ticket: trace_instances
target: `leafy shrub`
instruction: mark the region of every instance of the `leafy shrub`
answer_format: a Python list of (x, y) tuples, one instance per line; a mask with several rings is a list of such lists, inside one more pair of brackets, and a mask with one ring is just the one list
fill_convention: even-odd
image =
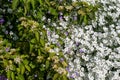
[[(53, 50), (58, 47), (57, 46), (52, 44), (47, 44), (48, 41), (46, 28), (42, 27), (45, 25), (49, 27), (50, 27), (52, 23), (63, 20), (67, 20), (64, 17), (69, 16), (68, 22), (82, 25), (83, 24), (88, 24), (91, 22), (88, 22), (95, 19), (95, 13), (98, 9), (98, 5), (94, 5), (94, 6), (85, 2), (74, 2), (70, 1), (69, 3), (66, 1), (54, 1), (44, 0), (46, 1), (40, 0), (13, 0), (5, 1), (1, 0), (0, 3), (2, 5), (0, 8), (0, 59), (0, 74), (4, 74), (10, 80), (32, 80), (36, 79), (41, 80), (68, 80), (67, 73), (68, 73), (66, 69), (68, 65), (66, 60), (61, 50), (57, 53)], [(45, 17), (45, 19), (42, 18)], [(51, 22), (48, 21), (51, 20)]]

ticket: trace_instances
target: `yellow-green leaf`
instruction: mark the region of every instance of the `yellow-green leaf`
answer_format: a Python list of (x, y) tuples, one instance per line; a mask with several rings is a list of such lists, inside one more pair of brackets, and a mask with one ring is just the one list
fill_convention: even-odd
[(15, 75), (13, 71), (11, 74), (11, 76), (12, 80), (15, 80)]
[(28, 65), (29, 61), (26, 59), (24, 60), (23, 61), (24, 65)]
[(39, 42), (40, 36), (39, 31), (38, 33), (36, 30), (35, 35), (37, 42)]
[(49, 8), (51, 14), (53, 15), (57, 15), (57, 13), (56, 9), (52, 8)]
[(41, 55), (41, 51), (42, 50), (38, 49), (38, 55)]
[(30, 0), (32, 5), (32, 8), (35, 9), (35, 2), (37, 1), (33, 0)]
[(42, 5), (43, 4), (42, 0), (39, 0), (40, 5)]
[(68, 64), (64, 61), (63, 60), (62, 64), (65, 68), (67, 65)]
[(29, 71), (31, 71), (30, 67), (27, 65), (25, 65), (25, 68)]
[(20, 65), (21, 74), (24, 74), (25, 70), (25, 68), (23, 64)]
[(17, 9), (18, 3), (19, 5), (19, 0), (13, 0), (12, 2), (12, 6), (13, 10)]
[(49, 61), (46, 61), (46, 69), (48, 69), (50, 64)]
[(87, 16), (85, 14), (84, 19), (84, 23), (87, 24), (88, 23), (87, 19)]
[(60, 74), (56, 73), (53, 78), (53, 80), (58, 80), (56, 79), (60, 76), (58, 75)]
[(25, 80), (24, 77), (24, 75), (18, 75), (18, 80)]
[(64, 78), (61, 80), (68, 80), (66, 76), (64, 74), (62, 78)]
[(8, 80), (10, 80), (11, 76), (11, 71), (7, 71), (7, 76)]
[(49, 53), (49, 57), (51, 57), (55, 56), (55, 53)]
[(42, 46), (45, 46), (45, 42), (44, 39), (40, 39), (40, 42)]
[(20, 74), (20, 68), (16, 68), (18, 74), (19, 72)]

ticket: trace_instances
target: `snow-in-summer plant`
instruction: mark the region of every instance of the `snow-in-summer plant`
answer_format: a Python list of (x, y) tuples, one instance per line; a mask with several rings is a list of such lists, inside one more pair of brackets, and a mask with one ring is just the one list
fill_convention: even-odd
[[(39, 16), (36, 18), (32, 16), (35, 13), (30, 13), (27, 11), (32, 11), (36, 9), (27, 10), (25, 9), (29, 7), (27, 6), (26, 8), (27, 1), (21, 0), (14, 0), (12, 1), (0, 1), (0, 4), (2, 4), (2, 7), (0, 6), (0, 49), (0, 79), (16, 80), (48, 80), (52, 79), (53, 80), (60, 79), (68, 80), (67, 76), (67, 71), (66, 69), (67, 63), (62, 52), (59, 52), (55, 53), (52, 48), (54, 48), (54, 46), (48, 45), (46, 44), (47, 40), (46, 31), (41, 25), (45, 23), (39, 22), (42, 20), (36, 19), (40, 17)], [(58, 56), (57, 54), (61, 54)], [(32, 1), (34, 0), (30, 0)], [(11, 7), (12, 5), (12, 9)]]
[[(90, 4), (94, 4), (99, 3), (102, 8), (99, 8), (98, 12), (95, 13), (96, 17), (96, 20), (92, 22), (87, 25), (81, 24), (83, 25), (77, 24), (76, 25), (74, 24), (69, 22), (68, 20), (69, 16), (65, 16), (66, 21), (62, 20), (58, 23), (60, 24), (53, 23), (52, 25), (58, 29), (54, 31), (54, 32), (47, 28), (48, 32), (49, 39), (48, 39), (50, 44), (51, 43), (58, 45), (60, 49), (62, 49), (67, 60), (69, 65), (67, 68), (68, 72), (68, 77), (73, 79), (74, 80), (120, 80), (120, 4), (119, 6), (120, 2), (119, 0), (100, 0), (95, 2), (95, 0), (78, 0), (80, 1), (86, 1)], [(76, 2), (77, 0), (73, 0), (73, 2)], [(56, 32), (59, 31), (60, 33)]]

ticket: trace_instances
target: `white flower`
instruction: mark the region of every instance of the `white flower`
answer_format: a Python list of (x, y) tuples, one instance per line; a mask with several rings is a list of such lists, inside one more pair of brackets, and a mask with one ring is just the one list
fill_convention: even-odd
[(20, 57), (16, 57), (14, 60), (15, 63), (20, 64), (22, 60)]

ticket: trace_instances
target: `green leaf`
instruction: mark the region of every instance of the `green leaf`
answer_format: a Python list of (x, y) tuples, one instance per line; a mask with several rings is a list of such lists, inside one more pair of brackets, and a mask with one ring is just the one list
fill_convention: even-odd
[(25, 68), (29, 71), (31, 71), (30, 67), (27, 65), (25, 65)]
[(24, 75), (18, 75), (18, 80), (25, 80), (24, 77)]
[(48, 0), (45, 0), (45, 2), (49, 7), (50, 5)]
[(58, 75), (60, 74), (56, 73), (53, 78), (53, 80), (58, 80), (56, 79), (60, 76)]
[(12, 3), (12, 8), (13, 10), (17, 9), (18, 3), (19, 5), (19, 0), (13, 0)]
[(80, 16), (80, 21), (79, 21), (81, 25), (83, 22), (83, 20), (84, 16)]
[(11, 76), (11, 71), (7, 71), (7, 78), (10, 80)]
[(35, 39), (34, 37), (33, 40), (32, 38), (30, 42), (33, 44), (34, 44), (36, 40)]
[(41, 45), (44, 46), (45, 46), (45, 42), (44, 39), (41, 38), (40, 41)]
[(32, 63), (30, 63), (30, 67), (33, 68), (35, 68), (35, 65)]
[(38, 55), (41, 55), (41, 49), (38, 49)]
[(35, 2), (37, 1), (33, 0), (30, 0), (32, 5), (33, 11), (35, 8)]
[(55, 53), (49, 53), (49, 57), (51, 57), (55, 56)]
[(29, 61), (26, 59), (24, 60), (23, 61), (24, 65), (28, 65)]
[(45, 71), (45, 68), (43, 67), (40, 68), (41, 71)]
[(15, 80), (15, 75), (13, 71), (11, 74), (11, 76), (12, 80)]
[(30, 11), (30, 0), (23, 0), (24, 4), (24, 17), (27, 13), (28, 12)]
[(62, 80), (68, 80), (67, 76), (63, 75), (62, 79), (63, 78)]
[(19, 72), (20, 74), (20, 68), (16, 68), (18, 74)]
[(54, 15), (58, 15), (56, 9), (55, 9), (51, 7), (49, 9), (51, 14)]
[(48, 69), (50, 64), (49, 61), (46, 61), (46, 69)]
[(43, 4), (42, 0), (38, 0), (41, 6)]
[(33, 48), (34, 48), (32, 43), (31, 45), (30, 43), (30, 52), (32, 52)]
[(40, 35), (38, 31), (37, 32), (36, 30), (35, 35), (37, 41), (38, 43), (40, 39)]
[(5, 60), (3, 60), (4, 66), (7, 66), (8, 64), (8, 60), (3, 59)]
[(24, 74), (25, 70), (25, 68), (23, 64), (20, 64), (21, 75), (22, 74)]
[(43, 11), (38, 11), (37, 14), (37, 18), (40, 19), (43, 17), (42, 12)]
[(87, 16), (85, 14), (84, 19), (84, 23), (87, 24), (88, 23), (87, 19)]

